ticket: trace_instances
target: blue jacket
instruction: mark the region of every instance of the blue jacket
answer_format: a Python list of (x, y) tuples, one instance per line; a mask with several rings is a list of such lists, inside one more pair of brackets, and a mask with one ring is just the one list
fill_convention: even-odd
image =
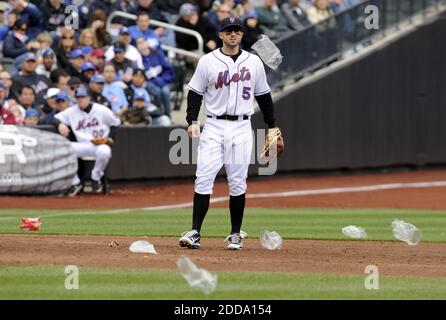
[(0, 27), (0, 42), (4, 41), (4, 40), (8, 34), (12, 29), (8, 26), (4, 26)]
[(27, 52), (28, 52), (28, 50), (26, 46), (26, 43), (22, 43), (19, 39), (14, 36), (13, 32), (10, 32), (6, 37), (4, 40), (3, 45), (3, 55), (6, 57), (12, 58), (14, 59), (19, 56)]
[(44, 25), (44, 21), (42, 12), (40, 11), (38, 7), (31, 3), (28, 3), (27, 7), (20, 13), (20, 18), (28, 22), (28, 30), (27, 35), (29, 39), (33, 39), (37, 37), (37, 36), (43, 29)]
[(129, 32), (129, 33), (132, 38), (132, 44), (136, 46), (136, 41), (141, 37), (149, 41), (150, 45), (150, 47), (154, 47), (160, 50), (161, 48), (161, 42), (160, 38), (154, 31), (149, 28), (144, 32), (139, 29), (138, 26), (131, 26), (128, 28)]
[(160, 87), (164, 86), (171, 83), (174, 80), (175, 76), (172, 66), (165, 56), (161, 51), (152, 51), (151, 54), (142, 56), (144, 68), (146, 71), (145, 73), (148, 81), (153, 83)]

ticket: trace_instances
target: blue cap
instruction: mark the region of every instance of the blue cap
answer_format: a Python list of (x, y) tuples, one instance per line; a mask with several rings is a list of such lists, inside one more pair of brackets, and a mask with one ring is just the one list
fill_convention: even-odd
[(56, 96), (55, 99), (57, 102), (62, 101), (68, 101), (69, 99), (68, 95), (66, 91), (61, 90)]
[(29, 52), (25, 54), (23, 61), (37, 61), (37, 58), (35, 54), (30, 52)]
[(0, 82), (0, 89), (6, 89), (6, 87), (3, 82)]
[(129, 31), (129, 29), (125, 26), (121, 28), (119, 32), (119, 35), (126, 34), (130, 34)]
[(89, 62), (85, 62), (81, 67), (81, 72), (88, 71), (86, 70), (91, 70), (95, 71), (96, 70), (95, 66), (91, 63)]
[(32, 108), (28, 109), (27, 109), (25, 113), (25, 118), (33, 117), (37, 117), (37, 118), (39, 117), (39, 113), (36, 109)]
[(43, 57), (55, 56), (55, 54), (53, 50), (49, 48), (45, 50), (44, 50), (42, 54), (42, 58)]
[(258, 15), (256, 11), (254, 10), (250, 10), (246, 13), (245, 18), (245, 19), (252, 18), (258, 18)]
[(70, 55), (70, 59), (74, 59), (79, 57), (81, 56), (83, 57), (84, 55), (81, 49), (76, 49), (72, 51)]
[(85, 86), (81, 86), (77, 89), (76, 89), (75, 93), (75, 97), (84, 97), (89, 96), (89, 92), (87, 88)]
[(82, 50), (81, 48), (83, 54), (85, 55), (89, 54), (93, 52), (93, 47), (89, 46), (84, 46), (83, 48), (82, 46)]
[(136, 91), (133, 98), (135, 100), (145, 100), (145, 96), (143, 92), (141, 91)]
[(91, 79), (92, 82), (97, 83), (105, 83), (105, 79), (104, 76), (103, 76), (99, 74), (95, 74)]

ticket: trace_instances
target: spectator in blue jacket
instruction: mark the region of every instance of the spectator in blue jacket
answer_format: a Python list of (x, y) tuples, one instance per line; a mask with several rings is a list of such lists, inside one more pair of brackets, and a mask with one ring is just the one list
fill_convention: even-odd
[(140, 12), (137, 17), (137, 25), (129, 27), (128, 30), (132, 38), (132, 43), (136, 45), (136, 41), (140, 38), (149, 41), (151, 47), (160, 48), (161, 42), (160, 38), (154, 31), (149, 28), (150, 24), (150, 16), (145, 12)]
[(9, 4), (10, 4), (13, 11), (17, 13), (20, 17), (20, 19), (27, 21), (28, 27), (27, 36), (31, 39), (36, 38), (41, 31), (44, 26), (44, 22), (42, 13), (37, 6), (25, 0), (9, 0)]
[(17, 15), (15, 12), (11, 11), (7, 14), (6, 19), (6, 23), (1, 26), (0, 29), (0, 42), (4, 41), (4, 40), (11, 31), (13, 30), (15, 22), (17, 21)]
[(156, 99), (159, 105), (162, 105), (164, 110), (164, 114), (170, 117), (170, 85), (175, 76), (172, 66), (166, 58), (162, 51), (150, 48), (147, 42), (142, 39), (138, 39), (137, 46), (141, 53), (142, 53), (143, 63), (147, 80), (147, 89)]
[(26, 34), (28, 27), (26, 21), (20, 19), (15, 22), (13, 30), (6, 37), (3, 44), (3, 56), (15, 59), (17, 57), (29, 51), (27, 44), (28, 38)]

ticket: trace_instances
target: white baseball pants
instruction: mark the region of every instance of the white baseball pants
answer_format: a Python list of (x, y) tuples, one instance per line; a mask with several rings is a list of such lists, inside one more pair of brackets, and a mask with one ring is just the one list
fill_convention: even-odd
[(250, 120), (242, 120), (236, 121), (222, 120), (207, 118), (202, 132), (200, 136), (197, 159), (197, 167), (195, 185), (195, 192), (202, 194), (212, 194), (215, 179), (222, 166), (225, 165), (230, 195), (237, 196), (246, 192), (247, 186), (246, 182), (251, 156), (253, 144), (253, 138)]
[[(87, 157), (95, 157), (95, 162), (94, 167), (91, 174), (91, 178), (99, 182), (104, 174), (104, 171), (111, 157), (111, 149), (107, 144), (99, 145), (95, 145), (90, 142), (72, 142), (71, 145), (75, 153), (78, 158)], [(73, 185), (80, 183), (80, 178), (76, 175), (73, 180)]]

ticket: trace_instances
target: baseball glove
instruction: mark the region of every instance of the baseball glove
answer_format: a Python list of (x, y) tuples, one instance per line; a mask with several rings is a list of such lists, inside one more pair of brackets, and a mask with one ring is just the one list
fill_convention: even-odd
[(262, 153), (261, 153), (260, 157), (265, 160), (272, 161), (283, 153), (284, 149), (284, 142), (282, 134), (280, 128), (276, 127), (274, 128), (270, 128), (267, 133), (265, 137), (265, 142)]
[(94, 138), (90, 141), (94, 144), (97, 145), (107, 144), (110, 145), (114, 142), (113, 141), (111, 138), (107, 137), (99, 137), (98, 138)]

